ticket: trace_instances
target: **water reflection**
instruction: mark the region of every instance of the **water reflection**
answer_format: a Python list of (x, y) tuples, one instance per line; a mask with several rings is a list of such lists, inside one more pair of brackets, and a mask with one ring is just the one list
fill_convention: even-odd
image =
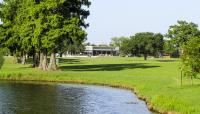
[(150, 113), (147, 108), (144, 102), (139, 100), (129, 91), (124, 90), (105, 87), (93, 86), (62, 84), (40, 84), (5, 82), (0, 82), (0, 114), (148, 114)]

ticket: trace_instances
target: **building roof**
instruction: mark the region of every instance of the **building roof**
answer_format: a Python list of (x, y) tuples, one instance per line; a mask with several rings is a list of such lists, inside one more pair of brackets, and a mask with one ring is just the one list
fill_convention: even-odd
[(119, 47), (109, 46), (85, 46), (85, 51), (119, 51)]

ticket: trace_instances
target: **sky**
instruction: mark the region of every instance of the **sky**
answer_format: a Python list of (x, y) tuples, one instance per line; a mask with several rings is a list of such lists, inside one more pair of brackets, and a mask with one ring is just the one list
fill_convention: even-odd
[(90, 0), (92, 4), (89, 9), (90, 11), (90, 15), (86, 21), (91, 25), (86, 30), (88, 34), (87, 38), (87, 42), (90, 42), (96, 44), (109, 44), (111, 38), (116, 37), (124, 36), (128, 37), (133, 35), (138, 32), (159, 32), (165, 35), (170, 25), (173, 25), (177, 23), (177, 20), (184, 20), (195, 23), (200, 25), (200, 10), (199, 3), (200, 5), (200, 0)]
[(170, 25), (173, 25), (177, 23), (177, 20), (185, 20), (189, 22), (193, 22), (200, 25), (200, 10), (199, 3), (200, 5), (200, 0), (90, 0), (92, 4), (89, 9), (91, 14), (86, 21), (91, 25), (87, 28), (88, 38), (87, 42), (98, 44), (109, 44), (111, 38), (114, 37), (126, 36), (127, 37), (131, 36), (138, 32), (159, 32), (165, 35)]

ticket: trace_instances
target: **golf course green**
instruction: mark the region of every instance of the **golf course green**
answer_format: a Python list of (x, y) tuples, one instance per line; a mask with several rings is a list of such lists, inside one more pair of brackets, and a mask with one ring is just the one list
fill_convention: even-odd
[(36, 68), (32, 68), (28, 60), (27, 65), (13, 64), (12, 61), (12, 57), (6, 57), (5, 62), (0, 71), (0, 80), (33, 81), (46, 81), (53, 82), (74, 83), (78, 83), (102, 85), (117, 87), (121, 88), (130, 89), (134, 91), (139, 97), (147, 102), (150, 109), (158, 111), (161, 113), (169, 113), (192, 114), (200, 114), (200, 102), (198, 102), (200, 99), (200, 80), (194, 80), (193, 86), (188, 78), (184, 78), (182, 87), (180, 81), (180, 61), (177, 59), (149, 59), (145, 61), (141, 58), (133, 58), (111, 57), (85, 58), (68, 58), (59, 60), (59, 71), (42, 71)]

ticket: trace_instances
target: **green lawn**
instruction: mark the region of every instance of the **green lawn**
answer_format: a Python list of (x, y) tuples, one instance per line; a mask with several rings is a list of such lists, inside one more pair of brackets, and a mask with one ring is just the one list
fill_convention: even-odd
[(188, 79), (184, 79), (183, 86), (180, 86), (180, 78), (179, 61), (175, 59), (168, 60), (158, 59), (152, 59), (147, 61), (143, 61), (143, 58), (131, 58), (109, 57), (103, 57), (99, 58), (80, 58), (66, 59), (60, 60), (60, 70), (52, 72), (44, 72), (37, 69), (30, 68), (29, 65), (24, 65), (12, 64), (11, 58), (7, 58), (3, 67), (0, 72), (0, 79), (25, 80), (38, 80), (47, 81), (80, 82), (91, 84), (103, 84), (122, 87), (132, 89), (142, 98), (144, 98), (150, 103), (149, 105), (161, 111), (166, 112), (176, 112), (182, 114), (200, 114), (200, 81), (196, 80), (195, 79), (193, 87)]

